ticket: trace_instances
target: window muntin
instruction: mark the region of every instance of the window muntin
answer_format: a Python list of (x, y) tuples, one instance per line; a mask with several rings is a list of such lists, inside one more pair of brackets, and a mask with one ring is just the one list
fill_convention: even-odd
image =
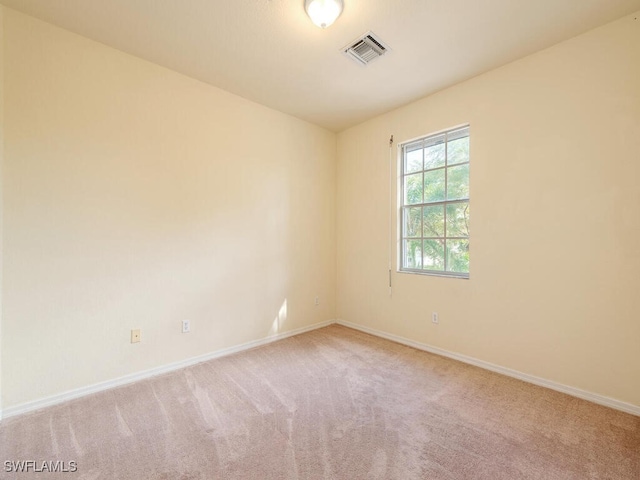
[(402, 146), (400, 230), (401, 237), (400, 254), (400, 271), (461, 277), (468, 278), (469, 274), (469, 127), (465, 126), (410, 142)]

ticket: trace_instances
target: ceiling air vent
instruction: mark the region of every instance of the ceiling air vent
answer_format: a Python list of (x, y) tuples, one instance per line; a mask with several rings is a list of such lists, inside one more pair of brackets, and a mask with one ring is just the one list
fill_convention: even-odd
[(384, 55), (389, 49), (382, 41), (371, 32), (368, 32), (350, 44), (342, 49), (344, 54), (358, 62), (359, 64), (366, 65), (377, 58)]

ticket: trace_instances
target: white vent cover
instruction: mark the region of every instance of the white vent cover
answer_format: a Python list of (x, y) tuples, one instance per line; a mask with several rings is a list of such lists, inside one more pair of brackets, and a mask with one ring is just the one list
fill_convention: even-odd
[(384, 55), (389, 49), (381, 40), (370, 31), (369, 31), (353, 42), (342, 49), (342, 52), (362, 65), (366, 65), (372, 61)]

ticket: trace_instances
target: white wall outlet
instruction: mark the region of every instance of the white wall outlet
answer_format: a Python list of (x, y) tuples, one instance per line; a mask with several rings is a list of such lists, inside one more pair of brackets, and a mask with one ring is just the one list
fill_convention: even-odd
[(183, 320), (182, 323), (182, 333), (189, 333), (190, 331), (190, 320)]
[(432, 312), (432, 323), (437, 324), (439, 323), (439, 317), (437, 312)]
[(141, 339), (141, 333), (140, 329), (134, 329), (132, 330), (131, 331), (131, 343), (139, 343)]
[(315, 306), (319, 306), (319, 298), (317, 295), (315, 298)]

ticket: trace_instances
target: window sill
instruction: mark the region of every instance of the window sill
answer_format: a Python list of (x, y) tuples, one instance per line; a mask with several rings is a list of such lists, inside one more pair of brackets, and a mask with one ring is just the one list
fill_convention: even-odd
[(460, 279), (469, 280), (469, 274), (456, 273), (436, 272), (427, 271), (421, 270), (411, 270), (403, 269), (401, 270), (397, 270), (397, 273), (406, 274), (426, 276), (430, 276), (439, 277)]

